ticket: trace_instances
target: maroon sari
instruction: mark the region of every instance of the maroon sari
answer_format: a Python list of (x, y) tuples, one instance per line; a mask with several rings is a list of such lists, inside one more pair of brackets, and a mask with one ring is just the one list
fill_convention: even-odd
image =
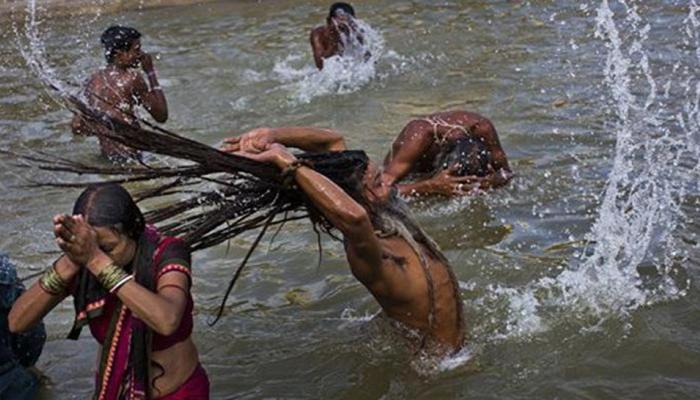
[[(102, 345), (102, 350), (98, 372), (96, 376), (96, 388), (93, 398), (97, 400), (137, 400), (153, 398), (148, 392), (152, 384), (150, 370), (151, 366), (150, 357), (152, 350), (161, 350), (189, 337), (192, 329), (192, 298), (188, 295), (188, 305), (183, 316), (181, 325), (173, 335), (165, 337), (156, 334), (142, 321), (131, 312), (116, 296), (105, 291), (85, 268), (79, 277), (74, 293), (76, 310), (76, 321), (68, 338), (77, 338), (83, 325), (89, 324), (91, 332)], [(155, 292), (157, 280), (166, 273), (173, 271), (185, 273), (191, 281), (190, 272), (190, 254), (183, 242), (176, 238), (160, 236), (154, 228), (149, 226), (145, 230), (138, 242), (138, 247), (134, 261), (133, 272), (138, 283)], [(208, 380), (204, 372), (206, 384), (206, 395), (208, 398)], [(140, 266), (138, 260), (147, 260)]]

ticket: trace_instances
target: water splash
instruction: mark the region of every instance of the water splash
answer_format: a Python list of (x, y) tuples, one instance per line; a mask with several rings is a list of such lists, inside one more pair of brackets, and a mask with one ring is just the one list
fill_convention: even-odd
[[(57, 78), (58, 74), (47, 60), (45, 47), (39, 31), (41, 23), (38, 18), (38, 12), (36, 0), (29, 0), (27, 3), (24, 27), (24, 32), (21, 34), (21, 29), (17, 27), (16, 23), (13, 19), (13, 28), (17, 41), (18, 48), (27, 65), (36, 76), (48, 87), (54, 87), (60, 90), (65, 90), (65, 86), (63, 82)], [(27, 41), (22, 44), (22, 37)]]
[[(361, 20), (354, 19), (357, 29), (357, 34), (347, 37), (343, 36), (345, 50), (343, 54), (324, 59), (324, 68), (319, 72), (314, 65), (307, 64), (310, 59), (309, 54), (294, 54), (287, 56), (284, 60), (277, 62), (273, 68), (273, 72), (278, 80), (284, 84), (293, 93), (292, 98), (299, 102), (306, 103), (317, 97), (332, 94), (343, 94), (355, 92), (377, 77), (377, 64), (385, 54), (385, 42), (380, 33)], [(301, 66), (295, 66), (302, 60), (306, 63)], [(362, 35), (363, 40), (359, 40), (357, 35)]]
[[(622, 12), (614, 13), (608, 0), (603, 0), (597, 9), (595, 37), (603, 41), (607, 51), (604, 72), (616, 141), (612, 166), (597, 218), (588, 236), (589, 248), (579, 257), (560, 267), (564, 271), (557, 275), (545, 277), (521, 289), (495, 288), (492, 293), (509, 298), (509, 320), (506, 325), (504, 336), (509, 337), (535, 334), (554, 319), (577, 320), (584, 325), (582, 331), (611, 319), (621, 320), (629, 330), (630, 313), (640, 307), (678, 298), (686, 294), (690, 282), (677, 280), (674, 273), (681, 257), (674, 235), (682, 226), (683, 215), (681, 205), (689, 186), (697, 182), (700, 83), (693, 73), (700, 55), (697, 50), (691, 56), (680, 59), (673, 67), (673, 74), (663, 70), (663, 60), (652, 60), (645, 44), (651, 30), (651, 23), (642, 18), (636, 5), (622, 0), (615, 1), (613, 8)], [(691, 0), (689, 15), (682, 30), (685, 34), (684, 42), (688, 49), (698, 49), (700, 42), (698, 35), (697, 4)], [(639, 272), (641, 264), (656, 269), (653, 274)]]
[[(85, 72), (86, 66), (83, 61), (90, 57), (82, 57), (76, 62), (70, 64), (69, 70), (58, 71), (49, 61), (48, 52), (46, 48), (47, 38), (42, 33), (41, 29), (43, 22), (40, 17), (42, 13), (46, 11), (43, 7), (37, 4), (36, 0), (27, 0), (24, 10), (13, 9), (13, 16), (24, 15), (23, 25), (17, 18), (12, 18), (12, 28), (15, 35), (16, 45), (26, 64), (33, 73), (44, 85), (48, 93), (54, 100), (58, 99), (59, 93), (69, 93), (78, 94), (80, 87), (72, 82), (82, 81), (81, 74)], [(75, 31), (71, 41), (77, 45), (80, 53), (84, 56), (89, 47), (84, 45), (87, 41), (81, 36), (87, 34), (91, 31), (82, 27)], [(86, 16), (81, 19), (81, 25), (88, 26), (94, 25), (101, 15), (100, 7), (96, 13), (90, 17)], [(97, 4), (102, 5), (104, 0), (98, 0)]]

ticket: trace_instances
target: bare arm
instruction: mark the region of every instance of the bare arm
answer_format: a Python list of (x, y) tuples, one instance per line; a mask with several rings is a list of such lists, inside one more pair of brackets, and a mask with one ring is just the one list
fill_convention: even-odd
[(141, 58), (141, 62), (149, 83), (148, 87), (140, 74), (137, 78), (135, 84), (135, 95), (138, 100), (157, 122), (163, 123), (167, 121), (168, 117), (168, 108), (166, 99), (162, 89), (158, 81), (156, 71), (152, 61), (152, 57), (148, 54), (144, 53)]
[(384, 168), (384, 175), (388, 177), (387, 184), (393, 184), (402, 180), (405, 176), (409, 174), (418, 160), (430, 147), (434, 142), (434, 135), (432, 131), (432, 126), (427, 121), (419, 120), (413, 120), (407, 124), (392, 145), (391, 151), (385, 159)]
[(318, 70), (322, 70), (324, 65), (323, 58), (323, 51), (324, 47), (322, 42), (321, 35), (315, 29), (311, 31), (310, 37), (310, 41), (313, 53), (314, 62)]
[(481, 139), (489, 152), (491, 156), (491, 163), (493, 168), (496, 172), (502, 169), (511, 172), (507, 159), (506, 154), (500, 143), (499, 139), (494, 126), (488, 119), (482, 118), (473, 126), (471, 128), (475, 136)]
[[(331, 223), (336, 228), (342, 232), (346, 242), (346, 250), (356, 255), (360, 261), (352, 264), (353, 274), (366, 284), (372, 282), (379, 277), (382, 252), (380, 243), (376, 237), (373, 226), (366, 210), (339, 187), (329, 179), (310, 168), (302, 166), (295, 171), (295, 179), (300, 188), (304, 191), (316, 207)], [(270, 149), (259, 154), (243, 153), (243, 155), (260, 161), (271, 162), (283, 169), (291, 165), (297, 159), (283, 147), (278, 145), (271, 145)]]
[[(36, 325), (50, 311), (66, 297), (67, 293), (56, 295), (51, 294), (42, 289), (37, 281), (15, 301), (8, 315), (8, 321), (10, 332), (17, 333), (25, 331)], [(62, 256), (55, 264), (56, 271), (64, 282), (71, 283), (79, 271), (79, 267), (74, 264), (66, 257)]]
[[(156, 294), (132, 280), (119, 288), (116, 293), (122, 302), (151, 328), (162, 335), (170, 335), (176, 330), (183, 315), (186, 304), (185, 292), (171, 287), (162, 289)], [(113, 264), (113, 260), (98, 245), (96, 232), (85, 220), (81, 214), (76, 216), (57, 216), (54, 220), (59, 227), (56, 242), (75, 265), (84, 265), (93, 275), (97, 276), (107, 267)], [(162, 285), (166, 283), (175, 285), (186, 291), (188, 287), (187, 275), (175, 272), (164, 275), (157, 284)]]
[(338, 133), (332, 130), (312, 127), (282, 127), (278, 128), (258, 128), (248, 132), (238, 137), (225, 139), (224, 151), (233, 152), (242, 150), (245, 151), (259, 151), (274, 143), (278, 143), (287, 147), (291, 147), (311, 152), (319, 152), (342, 151), (346, 149), (344, 138)]
[[(158, 281), (158, 287), (169, 286), (158, 290), (156, 294), (132, 280), (123, 285), (117, 292), (117, 296), (128, 308), (151, 328), (161, 335), (168, 336), (177, 330), (185, 310), (187, 301), (185, 293), (188, 289), (188, 279), (184, 273), (175, 272), (164, 274)], [(86, 265), (95, 276), (104, 268), (112, 263), (108, 256), (100, 252)], [(169, 285), (175, 285), (183, 290), (175, 288)]]

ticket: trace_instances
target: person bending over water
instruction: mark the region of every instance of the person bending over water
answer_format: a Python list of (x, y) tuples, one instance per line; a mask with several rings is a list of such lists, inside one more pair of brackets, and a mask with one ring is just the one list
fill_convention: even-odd
[[(136, 29), (122, 26), (112, 26), (102, 34), (101, 41), (104, 46), (107, 65), (93, 74), (87, 81), (84, 92), (88, 105), (106, 114), (110, 117), (129, 124), (138, 124), (133, 117), (135, 106), (142, 105), (157, 122), (165, 122), (168, 117), (168, 109), (166, 99), (158, 81), (156, 72), (151, 55), (141, 50), (141, 35)], [(104, 126), (89, 122), (75, 114), (72, 123), (72, 132), (79, 135), (96, 135), (100, 142), (102, 154), (109, 158), (120, 161), (137, 155), (137, 151), (102, 137), (99, 133)], [(140, 66), (145, 72), (148, 84), (141, 73), (136, 69)]]
[[(420, 334), (419, 347), (431, 354), (448, 355), (463, 346), (464, 335), (461, 297), (457, 281), (447, 260), (435, 244), (412, 219), (393, 189), (385, 185), (378, 167), (368, 160), (364, 152), (341, 152), (345, 148), (343, 138), (332, 130), (301, 128), (258, 129), (245, 134), (239, 138), (229, 139), (224, 150), (275, 165), (304, 192), (307, 198), (332, 226), (342, 233), (346, 254), (352, 273), (372, 294), (389, 317)], [(354, 176), (324, 176), (310, 167), (322, 161), (341, 164), (353, 161), (359, 163)], [(331, 152), (297, 157), (290, 153), (286, 146), (313, 152)]]
[[(318, 27), (312, 30), (310, 36), (310, 40), (315, 64), (320, 71), (324, 68), (324, 60), (337, 55), (344, 56), (349, 47), (354, 45), (352, 38), (354, 37), (360, 45), (364, 45), (364, 37), (358, 32), (358, 28), (354, 19), (355, 15), (353, 7), (347, 3), (339, 2), (333, 4), (330, 8), (329, 14), (326, 20), (326, 25)], [(366, 62), (372, 56), (367, 50), (362, 56)]]
[[(506, 156), (500, 143), (494, 126), (487, 118), (475, 113), (464, 111), (449, 111), (436, 113), (409, 122), (395, 140), (384, 161), (384, 178), (387, 185), (396, 184), (401, 194), (408, 196), (430, 194), (438, 194), (447, 196), (468, 194), (476, 189), (481, 190), (503, 186), (513, 177)], [(411, 183), (401, 183), (408, 175), (423, 175)]]
[(192, 311), (190, 251), (179, 239), (161, 236), (154, 228), (145, 225), (143, 215), (126, 190), (115, 183), (89, 186), (76, 201), (72, 216), (58, 215), (53, 219), (56, 242), (64, 253), (30, 289), (20, 296), (9, 313), (9, 327), (12, 332), (21, 332), (31, 328), (69, 294), (73, 295), (76, 313), (75, 324), (68, 338), (77, 339), (83, 326), (88, 324), (93, 335), (101, 345), (94, 398), (99, 400), (136, 399), (209, 399), (209, 383), (206, 373), (199, 362), (197, 350), (191, 338), (193, 324)]

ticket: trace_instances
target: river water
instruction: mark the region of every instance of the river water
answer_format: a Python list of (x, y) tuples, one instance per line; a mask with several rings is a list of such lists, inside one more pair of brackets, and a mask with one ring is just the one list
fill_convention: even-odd
[[(235, 267), (255, 237), (253, 233), (194, 255), (195, 339), (212, 382), (213, 399), (303, 398), (383, 399), (454, 398), (497, 399), (544, 398), (631, 399), (700, 397), (700, 311), (698, 229), (700, 194), (697, 183), (700, 148), (699, 11), (695, 1), (622, 2), (464, 1), (365, 1), (355, 7), (370, 40), (373, 62), (359, 65), (338, 60), (322, 73), (315, 72), (308, 42), (309, 29), (324, 22), (327, 2), (237, 1), (76, 17), (50, 18), (50, 11), (19, 1), (15, 17), (5, 16), (0, 33), (0, 148), (18, 151), (42, 150), (100, 164), (95, 140), (73, 137), (69, 130), (70, 114), (58, 105), (47, 81), (71, 91), (102, 63), (98, 37), (112, 23), (132, 24), (143, 32), (143, 48), (158, 55), (156, 63), (171, 110), (167, 128), (215, 146), (230, 132), (241, 132), (257, 126), (306, 125), (333, 127), (346, 135), (349, 147), (365, 149), (374, 160), (382, 158), (393, 138), (411, 118), (439, 110), (461, 108), (487, 115), (494, 123), (517, 176), (508, 187), (470, 199), (411, 202), (417, 218), (443, 248), (461, 283), (470, 345), (464, 352), (437, 365), (427, 365), (408, 353), (381, 317), (376, 302), (350, 274), (340, 244), (325, 238), (320, 268), (315, 235), (306, 221), (286, 225), (273, 242), (263, 241), (229, 300), (225, 317), (214, 326), (209, 325)], [(50, 220), (54, 213), (69, 212), (79, 191), (20, 187), (31, 181), (65, 178), (23, 168), (2, 156), (0, 174), (0, 247), (12, 255), (24, 277), (45, 267), (54, 256)], [(64, 339), (73, 319), (72, 304), (66, 301), (46, 318), (49, 339), (38, 366), (52, 381), (41, 393), (41, 399), (83, 399), (91, 393), (96, 345), (86, 331), (77, 344)]]

